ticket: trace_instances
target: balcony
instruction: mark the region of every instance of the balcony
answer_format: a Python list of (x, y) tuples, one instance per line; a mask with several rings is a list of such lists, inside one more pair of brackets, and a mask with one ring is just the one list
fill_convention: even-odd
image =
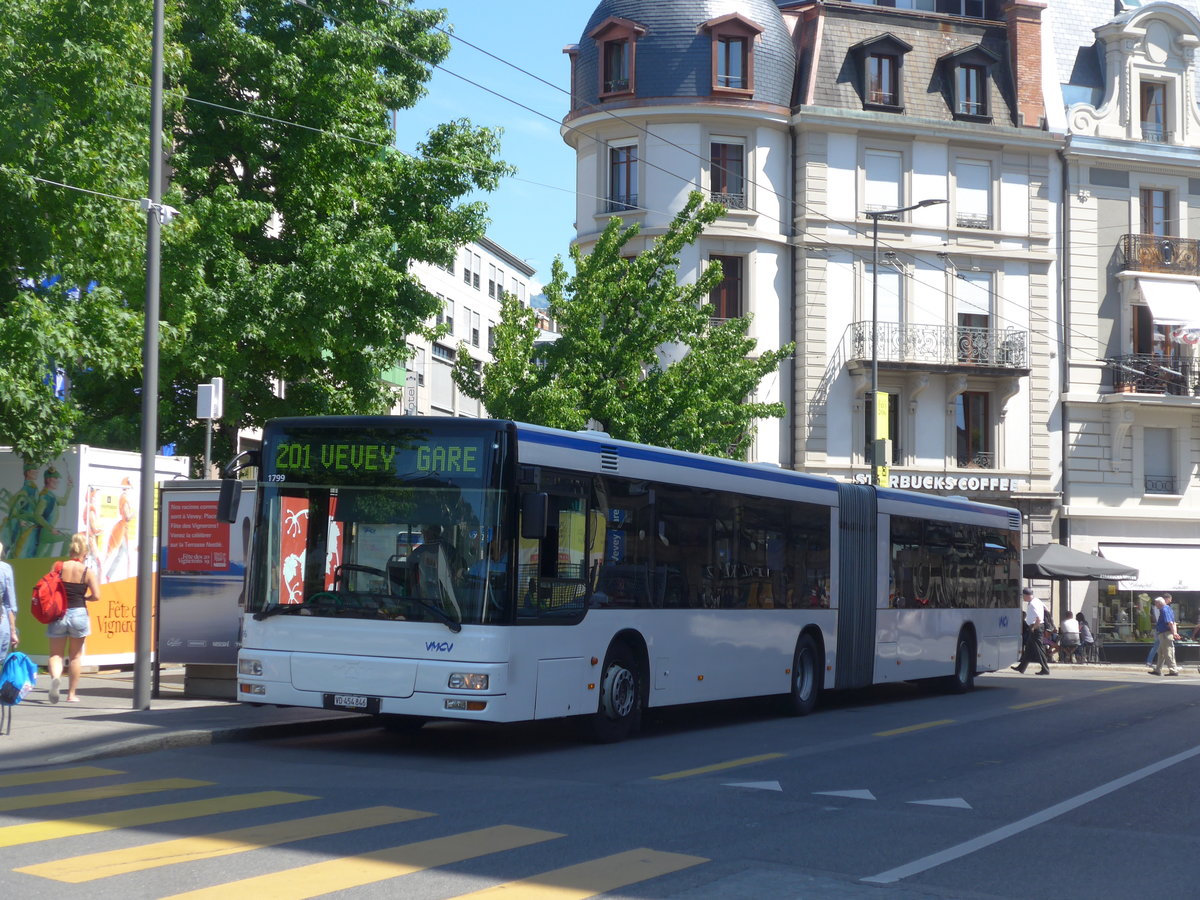
[(731, 210), (743, 210), (747, 209), (747, 202), (745, 193), (741, 192), (712, 192), (711, 197), (712, 201), (721, 204)]
[(626, 194), (622, 195), (615, 195), (608, 198), (606, 205), (606, 212), (610, 213), (636, 210), (638, 206), (638, 196), (635, 194)]
[(1153, 494), (1176, 495), (1176, 481), (1174, 476), (1152, 476), (1148, 475), (1144, 477), (1144, 492), (1147, 494)]
[(1122, 261), (1121, 269), (1126, 270), (1200, 276), (1200, 240), (1144, 234), (1124, 234), (1121, 243)]
[[(892, 369), (930, 370), (947, 372), (968, 370), (978, 374), (1029, 374), (1028, 334), (1027, 330), (1012, 328), (997, 329), (940, 325), (922, 325), (879, 322), (878, 327), (878, 361)], [(851, 323), (849, 360), (868, 364), (872, 358), (872, 321)]]
[(1113, 387), (1115, 392), (1154, 395), (1200, 395), (1200, 374), (1195, 363), (1189, 360), (1144, 354), (1137, 354), (1110, 358), (1107, 362), (1112, 374)]

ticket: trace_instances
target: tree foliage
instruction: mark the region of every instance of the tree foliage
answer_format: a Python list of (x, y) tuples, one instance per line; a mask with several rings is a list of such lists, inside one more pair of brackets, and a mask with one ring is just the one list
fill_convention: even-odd
[(612, 220), (588, 255), (572, 246), (573, 277), (558, 257), (546, 293), (561, 336), (551, 342), (539, 342), (535, 314), (510, 296), (505, 297), (493, 352), (495, 360), (480, 371), (461, 353), (453, 374), (463, 392), (482, 401), (493, 416), (576, 430), (595, 422), (612, 437), (743, 459), (754, 440), (754, 420), (784, 415), (783, 404), (749, 401), (760, 383), (793, 350), (791, 345), (754, 356), (755, 341), (748, 337), (749, 318), (714, 321), (707, 296), (722, 278), (719, 263), (710, 263), (694, 283), (679, 283), (679, 253), (724, 211), (694, 191), (667, 230), (639, 255), (627, 259), (622, 253), (640, 229)]
[[(77, 405), (55, 399), (52, 374), (59, 365), (71, 375), (101, 378), (137, 364), (141, 329), (140, 310), (144, 278), (145, 221), (135, 201), (146, 193), (148, 94), (136, 86), (150, 49), (150, 23), (140, 1), (110, 0), (98, 8), (82, 0), (0, 0), (0, 146), (0, 445), (10, 445), (33, 464), (41, 464), (63, 451), (80, 416)], [(95, 193), (68, 190), (50, 182), (73, 185)]]
[[(432, 69), (448, 55), (449, 39), (434, 29), (445, 13), (413, 9), (407, 1), (341, 0), (327, 14), (296, 0), (168, 0), (166, 123), (170, 180), (163, 199), (182, 214), (161, 231), (160, 436), (195, 456), (203, 442), (203, 428), (194, 420), (196, 386), (220, 375), (225, 379), (225, 411), (214, 456), (228, 458), (236, 431), (277, 415), (386, 412), (393, 398), (378, 376), (405, 357), (407, 336), (422, 331), (438, 303), (408, 271), (410, 260), (449, 264), (457, 247), (484, 234), (485, 207), (464, 197), (494, 187), (509, 168), (498, 160), (498, 134), (461, 120), (441, 126), (410, 157), (393, 148), (392, 113), (418, 101)], [(150, 3), (116, 0), (100, 4), (74, 0), (0, 0), (0, 5), (22, 15), (37, 8), (46, 35), (37, 64), (62, 54), (54, 40), (71, 42), (82, 22), (88, 74), (56, 66), (5, 125), (5, 137), (41, 120), (46, 96), (54, 98), (57, 141), (47, 155), (10, 156), (4, 143), (0, 160), (22, 174), (0, 182), (0, 201), (23, 192), (23, 208), (40, 221), (16, 242), (0, 243), (0, 266), (97, 281), (108, 289), (93, 299), (138, 312), (144, 293), (144, 220), (136, 206), (32, 189), (28, 176), (39, 166), (61, 181), (135, 198), (146, 194)], [(74, 369), (75, 400), (85, 411), (76, 436), (92, 442), (131, 447), (139, 428), (141, 376), (138, 353), (127, 342), (111, 345), (107, 367), (81, 358)], [(71, 225), (71, 240), (59, 239), (65, 213), (57, 204), (95, 208), (95, 222)], [(25, 336), (37, 321), (11, 306), (0, 317), (23, 316)], [(6, 78), (13, 53), (6, 49), (0, 77)], [(108, 268), (85, 264), (102, 255)], [(135, 320), (126, 324), (140, 345)], [(32, 251), (49, 244), (59, 253)]]

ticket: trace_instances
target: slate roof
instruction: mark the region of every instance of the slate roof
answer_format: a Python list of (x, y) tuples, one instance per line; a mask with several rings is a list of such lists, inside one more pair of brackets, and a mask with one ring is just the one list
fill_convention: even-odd
[(988, 107), (993, 125), (1012, 126), (1015, 122), (1006, 25), (964, 19), (922, 17), (870, 5), (828, 5), (824, 10), (825, 18), (818, 59), (801, 59), (800, 97), (806, 96), (809, 82), (813, 84), (811, 102), (813, 106), (863, 110), (862, 73), (851, 47), (865, 40), (889, 33), (911, 45), (913, 49), (904, 55), (902, 66), (902, 89), (903, 115), (949, 121), (954, 120), (949, 71), (938, 62), (948, 55), (977, 44), (998, 58), (990, 68)]
[(1099, 106), (1103, 101), (1105, 62), (1094, 29), (1109, 22), (1127, 18), (1153, 7), (1173, 5), (1200, 17), (1200, 0), (1177, 0), (1173, 2), (1147, 2), (1139, 4), (1131, 0), (1048, 0), (1048, 8), (1043, 14), (1043, 21), (1050, 26), (1053, 38), (1059, 83), (1063, 86), (1063, 99), (1066, 106), (1079, 102)]
[(754, 101), (790, 106), (796, 58), (791, 39), (774, 0), (600, 0), (579, 40), (575, 84), (580, 104), (599, 104), (598, 46), (587, 34), (611, 16), (633, 21), (648, 29), (638, 40), (636, 50), (635, 92), (637, 100), (708, 97), (711, 92), (711, 38), (699, 24), (732, 13), (740, 13), (765, 29), (754, 48)]

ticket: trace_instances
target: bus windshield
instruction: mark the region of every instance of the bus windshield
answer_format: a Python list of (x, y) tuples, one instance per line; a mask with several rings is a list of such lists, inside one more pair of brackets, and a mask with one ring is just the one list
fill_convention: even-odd
[(258, 618), (286, 615), (442, 623), (455, 632), (465, 624), (501, 623), (509, 618), (507, 577), (511, 540), (502, 527), (504, 504), (497, 477), (507, 439), (503, 431), (387, 425), (349, 430), (307, 426), (288, 429), (285, 425), (264, 435), (262, 495), (254, 583), (246, 608)]

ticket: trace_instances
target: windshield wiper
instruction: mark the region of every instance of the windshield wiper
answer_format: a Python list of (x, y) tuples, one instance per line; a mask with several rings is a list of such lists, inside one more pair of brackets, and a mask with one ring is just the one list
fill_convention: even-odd
[(462, 624), (441, 608), (433, 604), (427, 602), (417, 597), (408, 597), (404, 600), (414, 603), (431, 612), (449, 628), (454, 633), (459, 633), (462, 629)]
[(253, 619), (257, 621), (261, 621), (294, 608), (300, 608), (301, 604), (278, 604), (278, 603), (266, 609), (261, 610), (253, 614)]

